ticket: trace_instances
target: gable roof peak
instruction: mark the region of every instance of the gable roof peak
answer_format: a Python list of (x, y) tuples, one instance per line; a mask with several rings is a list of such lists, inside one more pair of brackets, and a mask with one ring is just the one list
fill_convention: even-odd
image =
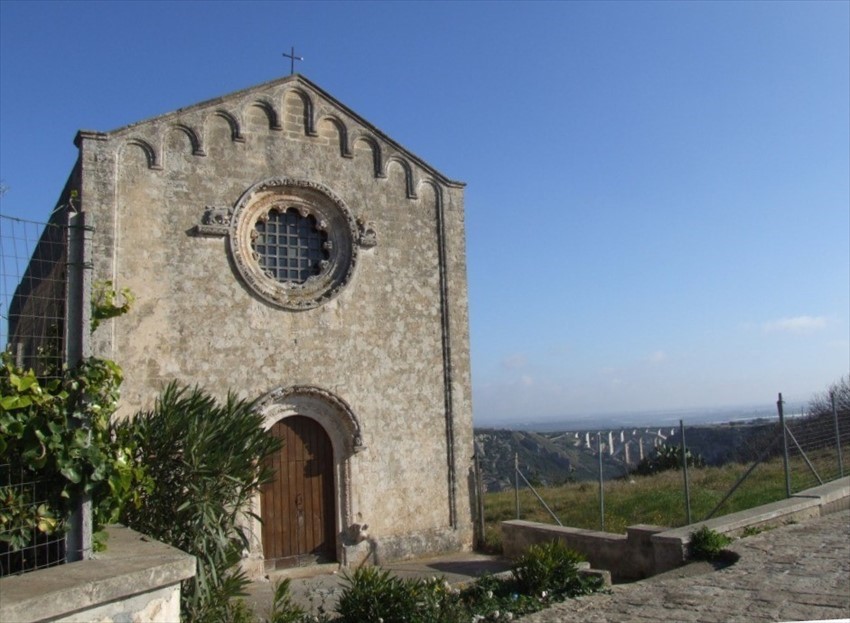
[(234, 103), (236, 108), (249, 104), (254, 93), (261, 97), (253, 103), (268, 106), (272, 115), (282, 114), (282, 111), (275, 112), (273, 103), (263, 96), (267, 94), (278, 97), (283, 93), (278, 87), (293, 88), (300, 92), (305, 102), (305, 106), (309, 107), (308, 134), (315, 135), (314, 123), (318, 121), (314, 116), (314, 111), (333, 109), (340, 117), (360, 126), (366, 130), (377, 140), (384, 143), (391, 149), (429, 172), (442, 182), (452, 187), (464, 187), (464, 183), (450, 179), (397, 142), (302, 74), (295, 73), (288, 75), (219, 96), (117, 128), (108, 132), (80, 131), (75, 138), (75, 143), (79, 149), (83, 139), (98, 140), (107, 140), (111, 137), (133, 134), (146, 126), (158, 125), (171, 120), (181, 126), (185, 123), (181, 118), (213, 109), (212, 114), (232, 114), (229, 109)]

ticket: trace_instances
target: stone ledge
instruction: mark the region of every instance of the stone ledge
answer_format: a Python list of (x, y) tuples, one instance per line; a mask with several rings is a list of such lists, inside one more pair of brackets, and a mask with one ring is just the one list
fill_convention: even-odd
[(195, 575), (195, 558), (177, 549), (146, 537), (125, 527), (116, 525), (107, 528), (107, 551), (97, 553), (92, 559), (0, 579), (0, 621), (13, 621), (23, 623), (57, 619), (106, 604), (174, 585)]
[(557, 539), (585, 555), (594, 567), (610, 570), (615, 581), (640, 579), (681, 567), (689, 558), (690, 534), (698, 527), (704, 525), (715, 531), (732, 536), (739, 536), (748, 527), (775, 527), (817, 517), (850, 508), (850, 476), (801, 492), (787, 499), (674, 529), (641, 524), (627, 527), (627, 536), (519, 520), (501, 522), (504, 552), (507, 557), (518, 556), (530, 545)]
[(731, 536), (738, 536), (747, 528), (774, 527), (821, 516), (850, 507), (850, 476), (800, 492), (789, 498), (754, 508), (714, 518), (656, 534), (651, 537), (656, 554), (656, 564), (655, 573), (665, 572), (681, 565), (687, 560), (691, 534), (698, 526), (705, 526), (717, 532)]

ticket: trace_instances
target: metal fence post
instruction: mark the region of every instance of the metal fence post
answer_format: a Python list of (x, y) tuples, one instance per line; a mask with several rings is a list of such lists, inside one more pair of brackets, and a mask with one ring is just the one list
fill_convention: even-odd
[(681, 447), (684, 482), (684, 491), (687, 522), (687, 526), (692, 523), (691, 509), (689, 493), (689, 484), (688, 469), (686, 451), (685, 430), (683, 422), (681, 418), (680, 421)]
[(604, 487), (603, 466), (601, 440), (601, 433), (597, 431), (598, 460), (599, 476), (599, 490), (600, 512), (600, 521), (601, 529), (604, 533), (605, 527), (604, 498)]
[(782, 394), (778, 393), (777, 407), (782, 431), (783, 447), (783, 458), (785, 474), (786, 495), (789, 499), (792, 495), (791, 488), (790, 470), (787, 433), (783, 408), (783, 404)]
[[(90, 354), (91, 274), (91, 224), (87, 222), (86, 213), (76, 212), (68, 215), (67, 248), (66, 313), (65, 336), (65, 361), (70, 369)], [(66, 538), (66, 557), (69, 562), (90, 558), (92, 551), (92, 512), (90, 496), (86, 495), (77, 504), (69, 519), (69, 528)]]
[(515, 459), (514, 464), (515, 472), (514, 476), (515, 492), (515, 499), (516, 519), (519, 520), (520, 518), (520, 510), (519, 487), (519, 472), (518, 453), (515, 453)]
[(835, 392), (830, 390), (830, 400), (834, 423), (837, 449), (837, 453), (839, 472), (839, 477), (843, 478), (844, 474), (843, 459), (841, 443), (839, 423), (835, 398)]

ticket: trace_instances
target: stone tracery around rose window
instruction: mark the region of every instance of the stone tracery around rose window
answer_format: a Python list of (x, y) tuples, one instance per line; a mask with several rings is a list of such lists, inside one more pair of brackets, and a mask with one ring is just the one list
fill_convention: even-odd
[(284, 309), (299, 310), (314, 308), (334, 298), (351, 280), (356, 263), (360, 241), (360, 228), (345, 203), (325, 186), (314, 182), (284, 178), (276, 178), (259, 183), (244, 193), (235, 206), (228, 234), (230, 250), (239, 275), (253, 291), (270, 304)]

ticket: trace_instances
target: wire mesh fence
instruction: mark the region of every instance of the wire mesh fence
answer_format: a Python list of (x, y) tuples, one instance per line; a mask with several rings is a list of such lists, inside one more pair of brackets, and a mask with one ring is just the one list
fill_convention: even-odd
[(821, 404), (803, 417), (786, 419), (786, 430), (791, 490), (795, 492), (834, 480), (847, 474), (844, 464), (844, 457), (850, 450), (850, 407), (837, 404), (837, 397), (833, 393), (831, 404)]
[(22, 420), (13, 416), (30, 407), (13, 395), (12, 388), (28, 382), (26, 371), (32, 370), (39, 384), (53, 383), (62, 378), (68, 351), (68, 291), (69, 245), (73, 239), (67, 213), (56, 212), (47, 224), (0, 214), (0, 348), (3, 352), (3, 395), (0, 416), (8, 409), (12, 416), (3, 418), (0, 434), (11, 436), (0, 442), (0, 576), (37, 570), (66, 562), (68, 517), (62, 516), (69, 503), (60, 499), (62, 478), (50, 476), (32, 466), (42, 463), (48, 450), (35, 439), (31, 439), (28, 450), (22, 451), (18, 438), (22, 432), (7, 427), (23, 427)]
[(67, 273), (67, 249), (68, 245), (67, 226), (56, 222), (42, 223), (15, 218), (0, 214), (0, 345), (11, 354), (16, 366), (34, 369), (41, 378), (60, 376), (64, 358)]
[(61, 518), (57, 518), (50, 509), (55, 507), (56, 483), (46, 479), (41, 479), (24, 469), (7, 464), (0, 464), (0, 577), (54, 566), (65, 562), (65, 526)]

